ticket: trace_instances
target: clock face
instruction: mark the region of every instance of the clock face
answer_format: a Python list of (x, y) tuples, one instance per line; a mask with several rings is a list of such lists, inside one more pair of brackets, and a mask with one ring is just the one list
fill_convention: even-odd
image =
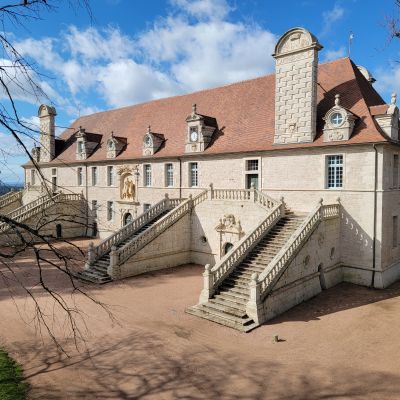
[(197, 141), (198, 137), (198, 133), (196, 131), (192, 131), (190, 135), (190, 138), (192, 142), (193, 142)]

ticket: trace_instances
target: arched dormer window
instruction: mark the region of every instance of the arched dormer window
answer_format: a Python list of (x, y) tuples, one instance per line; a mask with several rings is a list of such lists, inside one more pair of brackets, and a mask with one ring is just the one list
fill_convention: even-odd
[(79, 160), (85, 160), (87, 157), (87, 141), (85, 129), (79, 126), (79, 130), (76, 134), (76, 159)]
[(125, 145), (126, 143), (123, 138), (118, 137), (115, 137), (113, 132), (111, 132), (111, 135), (107, 141), (106, 149), (107, 151), (107, 158), (116, 158)]
[(353, 131), (355, 123), (357, 117), (351, 112), (345, 108), (340, 105), (340, 95), (336, 93), (335, 98), (335, 104), (326, 114), (324, 118), (325, 124), (323, 129), (324, 135), (324, 142), (349, 140)]
[(149, 125), (146, 133), (143, 138), (143, 156), (149, 156), (154, 154), (158, 151), (165, 140), (164, 135), (157, 133), (152, 132), (150, 127)]

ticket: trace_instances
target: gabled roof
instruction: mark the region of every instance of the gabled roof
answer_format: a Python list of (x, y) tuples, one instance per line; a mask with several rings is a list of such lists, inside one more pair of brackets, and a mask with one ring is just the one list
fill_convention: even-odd
[[(106, 144), (112, 130), (116, 136), (127, 138), (127, 147), (115, 158), (119, 160), (143, 158), (142, 153), (143, 133), (149, 125), (165, 137), (165, 145), (152, 158), (184, 156), (186, 133), (186, 118), (195, 102), (200, 113), (215, 118), (219, 128), (214, 134), (212, 144), (201, 154), (218, 154), (322, 146), (328, 146), (385, 141), (374, 121), (369, 107), (385, 105), (384, 101), (349, 58), (344, 58), (318, 65), (318, 106), (317, 137), (313, 143), (273, 145), (274, 131), (275, 75), (269, 75), (225, 86), (158, 100), (80, 117), (60, 137), (66, 141), (81, 126), (89, 132), (95, 132), (102, 135), (101, 143), (85, 162), (106, 160)], [(324, 143), (322, 138), (323, 118), (325, 114), (334, 104), (335, 94), (340, 94), (341, 105), (359, 117), (356, 123), (353, 134), (348, 141), (338, 143), (332, 142)], [(64, 149), (51, 163), (75, 161), (75, 144)]]

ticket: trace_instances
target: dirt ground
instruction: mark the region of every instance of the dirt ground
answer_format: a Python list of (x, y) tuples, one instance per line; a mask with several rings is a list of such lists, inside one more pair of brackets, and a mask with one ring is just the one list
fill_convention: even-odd
[[(80, 353), (67, 338), (68, 324), (64, 316), (36, 284), (39, 277), (32, 271), (32, 254), (24, 254), (19, 258), (17, 275), (13, 277), (3, 268), (4, 279), (0, 283), (0, 347), (5, 347), (22, 365), (31, 388), (30, 399), (287, 399), (400, 399), (400, 283), (382, 291), (374, 290), (349, 284), (341, 284), (296, 307), (278, 318), (248, 334), (243, 334), (184, 313), (185, 308), (196, 303), (202, 286), (202, 267), (190, 265), (149, 274), (101, 286), (85, 285), (84, 290), (99, 301), (107, 304), (115, 320), (111, 319), (101, 307), (78, 293), (72, 294), (68, 280), (54, 267), (45, 268), (45, 281), (64, 295), (68, 302), (80, 306), (87, 328), (85, 346), (80, 342)], [(45, 334), (41, 335), (35, 322), (33, 301), (17, 284), (16, 277), (27, 283), (49, 317), (47, 321), (68, 353), (68, 357), (58, 351)], [(275, 344), (272, 337), (277, 334), (282, 340)], [(88, 241), (75, 241), (80, 245), (87, 245)], [(52, 319), (54, 309), (56, 317)]]

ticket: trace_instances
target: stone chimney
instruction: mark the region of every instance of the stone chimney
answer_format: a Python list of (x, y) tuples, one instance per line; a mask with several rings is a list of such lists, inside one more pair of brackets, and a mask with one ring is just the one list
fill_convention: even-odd
[(56, 112), (55, 108), (47, 105), (40, 105), (38, 112), (38, 116), (40, 120), (40, 142), (41, 146), (40, 155), (40, 162), (49, 162), (54, 158), (55, 154), (55, 120)]
[(277, 42), (273, 56), (276, 60), (276, 82), (275, 105), (275, 129), (274, 144), (281, 144), (307, 142), (311, 142), (315, 139), (316, 133), (317, 99), (317, 82), (318, 52), (322, 47), (314, 35), (302, 28), (293, 28), (284, 34)]

